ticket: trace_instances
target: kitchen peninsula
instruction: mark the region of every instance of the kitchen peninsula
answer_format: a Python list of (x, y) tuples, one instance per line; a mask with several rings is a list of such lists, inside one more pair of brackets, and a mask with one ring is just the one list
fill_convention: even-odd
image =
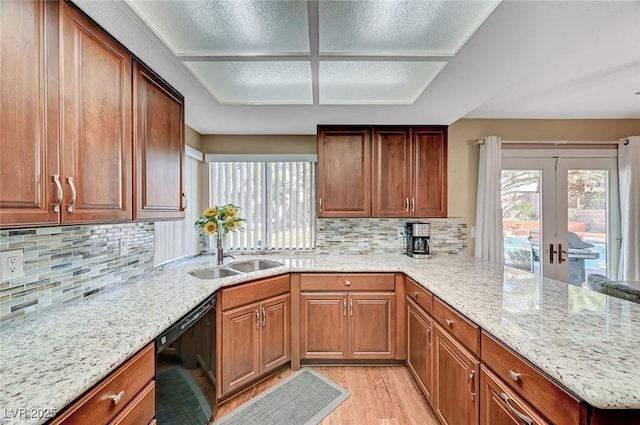
[[(640, 305), (548, 279), (542, 281), (528, 273), (467, 258), (437, 258), (430, 260), (415, 260), (402, 255), (392, 256), (384, 255), (341, 256), (321, 255), (275, 256), (285, 266), (213, 280), (202, 280), (189, 275), (189, 271), (215, 266), (215, 257), (197, 257), (155, 271), (148, 276), (37, 316), (31, 317), (0, 330), (0, 383), (0, 409), (48, 409), (58, 412), (137, 352), (188, 311), (221, 287), (280, 274), (306, 272), (360, 273), (367, 272), (403, 273), (532, 364), (577, 398), (598, 409), (640, 409), (640, 354), (637, 330), (640, 325)], [(36, 424), (45, 422), (46, 418), (17, 419), (5, 413), (0, 419), (1, 424)]]

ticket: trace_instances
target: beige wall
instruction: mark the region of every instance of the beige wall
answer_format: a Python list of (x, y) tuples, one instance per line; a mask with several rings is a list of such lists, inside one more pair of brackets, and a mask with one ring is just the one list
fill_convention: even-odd
[(202, 152), (202, 137), (197, 131), (186, 125), (185, 126), (185, 143), (189, 146)]
[(205, 153), (228, 154), (316, 154), (316, 135), (204, 135), (202, 138), (202, 151)]
[[(524, 140), (528, 141), (537, 140), (616, 140), (627, 136), (640, 134), (640, 120), (535, 120), (513, 119), (462, 119), (455, 122), (449, 127), (448, 136), (449, 145), (448, 150), (448, 216), (453, 217), (466, 217), (470, 228), (475, 225), (475, 213), (479, 147), (474, 145), (475, 141), (486, 136), (494, 135), (508, 141)], [(469, 239), (469, 254), (473, 256), (474, 248), (473, 240)]]

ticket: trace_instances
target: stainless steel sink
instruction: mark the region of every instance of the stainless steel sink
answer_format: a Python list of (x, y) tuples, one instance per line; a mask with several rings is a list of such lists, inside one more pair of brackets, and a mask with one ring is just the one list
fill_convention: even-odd
[(283, 266), (284, 264), (276, 261), (266, 260), (249, 260), (245, 261), (241, 261), (232, 263), (225, 267), (231, 269), (236, 270), (240, 272), (248, 273), (267, 269), (277, 267)]
[(201, 279), (214, 279), (232, 276), (240, 274), (240, 272), (235, 270), (231, 270), (226, 268), (208, 268), (210, 269), (195, 270), (188, 273), (195, 277)]

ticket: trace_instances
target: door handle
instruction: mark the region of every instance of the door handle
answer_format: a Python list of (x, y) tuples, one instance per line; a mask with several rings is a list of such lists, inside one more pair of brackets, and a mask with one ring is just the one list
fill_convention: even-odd
[(319, 212), (323, 212), (322, 201), (322, 197), (320, 197), (319, 200)]
[(411, 212), (414, 213), (415, 211), (415, 199), (413, 196), (411, 199)]
[(76, 200), (77, 194), (76, 188), (74, 183), (74, 179), (72, 176), (68, 176), (70, 177), (67, 177), (67, 181), (71, 189), (72, 195), (71, 203), (67, 205), (67, 212), (71, 213), (73, 212)]
[(353, 316), (353, 300), (351, 300), (349, 301), (350, 309), (350, 316)]
[(257, 310), (255, 310), (256, 322), (256, 329), (259, 329), (260, 323), (260, 318), (259, 311)]
[(472, 370), (468, 378), (468, 391), (470, 395), (471, 399), (471, 401), (474, 401), (475, 399), (475, 392), (473, 392), (471, 388), (471, 384), (474, 379), (475, 375), (475, 370)]
[(550, 244), (549, 253), (550, 257), (549, 258), (550, 264), (554, 264), (554, 254), (558, 252), (554, 250), (554, 248), (553, 244)]
[(409, 212), (409, 199), (407, 196), (405, 200), (406, 202), (406, 212)]
[(563, 254), (567, 254), (567, 252), (562, 250), (562, 244), (558, 244), (558, 264), (561, 264), (566, 261), (563, 257)]
[(346, 317), (347, 315), (347, 302), (345, 298), (343, 301), (343, 316)]
[(502, 392), (500, 395), (502, 399), (503, 399), (510, 411), (520, 419), (520, 420), (528, 425), (532, 425), (533, 424), (533, 420), (529, 417), (525, 415), (520, 412), (514, 407), (510, 404), (511, 399), (506, 393)]
[(59, 175), (53, 175), (53, 180), (56, 185), (57, 191), (57, 200), (53, 207), (53, 212), (60, 212), (60, 206), (62, 202), (63, 198), (63, 190), (59, 177)]
[(265, 327), (266, 325), (266, 312), (265, 308), (262, 308), (262, 327)]

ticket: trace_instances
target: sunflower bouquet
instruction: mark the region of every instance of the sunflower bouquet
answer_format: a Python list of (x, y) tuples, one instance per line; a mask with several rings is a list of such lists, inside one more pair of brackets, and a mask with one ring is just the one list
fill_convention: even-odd
[(245, 219), (238, 216), (239, 207), (231, 204), (221, 205), (222, 206), (214, 205), (204, 210), (203, 215), (195, 222), (195, 226), (202, 228), (205, 234), (212, 235), (220, 234), (225, 235), (229, 232), (242, 231), (242, 222), (246, 221)]

